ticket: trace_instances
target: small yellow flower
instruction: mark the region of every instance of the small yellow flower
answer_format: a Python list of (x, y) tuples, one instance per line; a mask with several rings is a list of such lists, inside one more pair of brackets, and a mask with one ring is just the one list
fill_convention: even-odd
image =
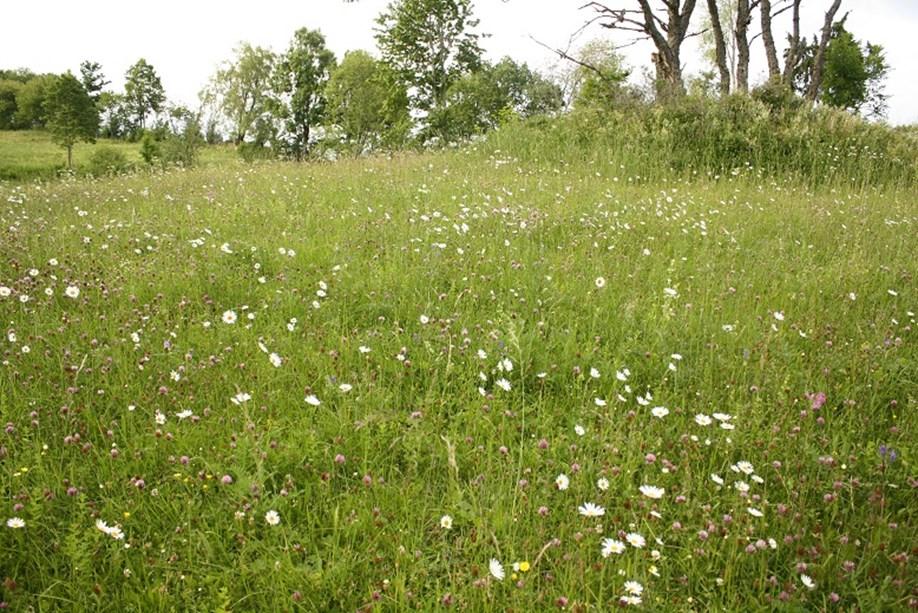
[(521, 561), (519, 565), (519, 570), (522, 572), (528, 572), (530, 569), (530, 565), (528, 561)]
[(125, 511), (123, 514), (124, 518), (126, 519), (130, 518), (131, 514), (130, 512)]

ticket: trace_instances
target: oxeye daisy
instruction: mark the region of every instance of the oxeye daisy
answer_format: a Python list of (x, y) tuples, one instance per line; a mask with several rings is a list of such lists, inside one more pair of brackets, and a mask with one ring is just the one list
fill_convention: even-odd
[(503, 565), (496, 559), (492, 558), (489, 562), (489, 572), (496, 580), (501, 581), (505, 578), (505, 573)]
[(267, 524), (271, 526), (275, 526), (279, 525), (281, 520), (280, 516), (278, 512), (274, 510), (269, 510), (265, 515), (265, 520)]
[(223, 323), (231, 325), (236, 323), (237, 319), (237, 314), (232, 310), (226, 310), (222, 315), (222, 319)]
[(613, 554), (620, 555), (626, 550), (626, 544), (616, 539), (606, 538), (601, 543), (602, 547), (601, 552), (602, 556), (606, 558)]
[(646, 541), (644, 537), (637, 533), (632, 532), (626, 534), (625, 539), (632, 547), (637, 548), (641, 548), (645, 546)]
[(26, 524), (24, 520), (18, 517), (11, 517), (6, 522), (7, 527), (14, 529), (19, 529), (24, 528)]
[(648, 485), (642, 485), (639, 489), (641, 493), (645, 496), (649, 498), (655, 499), (659, 499), (663, 497), (665, 493), (665, 489), (659, 487)]
[(587, 502), (578, 507), (578, 512), (585, 517), (599, 517), (604, 515), (605, 511), (604, 507), (595, 504), (591, 502)]

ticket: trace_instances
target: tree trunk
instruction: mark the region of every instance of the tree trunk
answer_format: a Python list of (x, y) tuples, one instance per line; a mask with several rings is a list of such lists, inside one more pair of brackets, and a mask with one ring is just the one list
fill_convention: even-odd
[(811, 102), (815, 102), (818, 96), (821, 86), (825, 61), (825, 53), (831, 34), (835, 15), (841, 4), (841, 0), (834, 0), (826, 14), (824, 24), (821, 32), (819, 44), (814, 58), (812, 75), (806, 95), (806, 99)]
[(737, 14), (734, 32), (737, 46), (736, 90), (742, 92), (748, 92), (749, 86), (749, 65), (750, 55), (749, 44), (747, 36), (747, 30), (751, 20), (749, 0), (738, 0), (737, 5)]
[(730, 90), (730, 72), (727, 63), (726, 47), (723, 29), (721, 25), (717, 0), (707, 0), (708, 8), (710, 16), (715, 43), (715, 55), (716, 63), (719, 73), (719, 90), (722, 97), (728, 95)]
[(769, 81), (776, 81), (781, 78), (781, 73), (774, 39), (772, 31), (772, 13), (771, 0), (761, 0), (760, 8), (761, 18), (762, 38), (766, 53), (769, 77)]
[(800, 46), (800, 5), (802, 0), (793, 0), (792, 19), (792, 30), (789, 40), (789, 46), (785, 58), (785, 63), (783, 79), (786, 86), (792, 87), (794, 79), (794, 73), (799, 56)]

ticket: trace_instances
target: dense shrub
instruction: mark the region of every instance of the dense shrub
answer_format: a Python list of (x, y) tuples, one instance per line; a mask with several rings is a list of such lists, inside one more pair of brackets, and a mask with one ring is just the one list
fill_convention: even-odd
[(96, 176), (101, 176), (119, 174), (126, 171), (130, 168), (130, 164), (125, 154), (121, 151), (112, 147), (102, 145), (97, 147), (92, 154), (85, 169), (90, 174)]
[(669, 105), (633, 107), (623, 110), (582, 109), (556, 119), (523, 122), (513, 130), (495, 130), (478, 150), (490, 155), (496, 152), (521, 158), (578, 163), (600, 160), (627, 168), (629, 172), (649, 180), (674, 173), (719, 175), (744, 172), (795, 177), (812, 185), (835, 182), (894, 183), (913, 185), (918, 177), (918, 140), (915, 130), (899, 129), (866, 121), (847, 112), (827, 107), (795, 108), (793, 102), (783, 101), (779, 90), (767, 90), (754, 96), (734, 95), (721, 101), (690, 96)]

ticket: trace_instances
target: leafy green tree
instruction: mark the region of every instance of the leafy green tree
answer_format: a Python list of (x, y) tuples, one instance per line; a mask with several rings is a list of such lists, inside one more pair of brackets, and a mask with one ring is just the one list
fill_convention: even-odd
[(573, 70), (570, 87), (571, 99), (575, 107), (613, 108), (619, 105), (625, 100), (633, 99), (635, 93), (627, 88), (626, 83), (629, 72), (624, 66), (623, 60), (611, 41), (603, 40), (593, 40), (584, 45), (577, 54), (579, 63)]
[(45, 102), (51, 87), (59, 77), (51, 74), (37, 75), (25, 83), (19, 91), (16, 98), (16, 111), (15, 120), (18, 125), (25, 128), (39, 128), (45, 126), (46, 116)]
[(107, 138), (125, 138), (131, 130), (132, 120), (123, 95), (108, 91), (102, 91), (96, 103), (100, 111), (101, 127), (101, 135)]
[(0, 69), (0, 80), (7, 80), (16, 81), (24, 84), (29, 81), (38, 76), (30, 70), (26, 68), (20, 68), (16, 69)]
[[(821, 80), (818, 90), (818, 99), (822, 103), (869, 116), (881, 116), (885, 113), (887, 97), (884, 92), (885, 80), (889, 69), (882, 46), (858, 41), (845, 27), (845, 19), (832, 24), (832, 32), (825, 49)], [(793, 89), (802, 95), (812, 91), (819, 43), (814, 37), (812, 43), (800, 45), (798, 61), (793, 69)]]
[(111, 82), (106, 80), (99, 63), (87, 60), (80, 63), (81, 81), (84, 88), (93, 100), (97, 102), (105, 86)]
[(49, 88), (44, 105), (47, 115), (46, 126), (54, 141), (67, 149), (67, 159), (68, 169), (72, 167), (72, 150), (75, 143), (80, 141), (94, 142), (98, 130), (99, 120), (98, 111), (92, 99), (79, 80), (69, 72), (58, 77)]
[(882, 46), (857, 41), (851, 33), (846, 30), (843, 21), (835, 24), (832, 37), (826, 49), (825, 64), (820, 100), (826, 104), (871, 116), (881, 116), (885, 113), (887, 96), (883, 93), (884, 81), (889, 69)]
[(407, 92), (388, 66), (364, 51), (349, 51), (331, 75), (326, 90), (328, 121), (340, 130), (348, 147), (357, 155), (376, 145), (396, 145), (403, 142), (410, 127)]
[(0, 81), (0, 130), (7, 130), (14, 129), (19, 126), (16, 120), (17, 105), (16, 98), (23, 86), (21, 82), (9, 79), (4, 79)]
[(288, 49), (278, 62), (274, 82), (275, 93), (274, 106), (283, 122), (282, 140), (285, 147), (298, 161), (309, 154), (313, 128), (320, 126), (324, 118), (326, 104), (325, 89), (335, 62), (335, 55), (326, 47), (325, 38), (319, 31), (302, 28), (296, 31)]
[(272, 73), (276, 59), (275, 53), (260, 47), (254, 47), (247, 43), (243, 43), (235, 49), (235, 57), (223, 65), (217, 72), (201, 96), (205, 104), (215, 107), (228, 122), (232, 140), (237, 146), (245, 141), (255, 127), (256, 123), (268, 110)]
[(149, 114), (159, 112), (166, 99), (161, 81), (155, 69), (142, 58), (127, 70), (125, 77), (125, 86), (124, 103), (134, 122), (135, 126), (142, 130), (146, 129), (146, 119)]
[(509, 116), (524, 118), (559, 111), (562, 105), (562, 96), (560, 87), (529, 68), (526, 64), (518, 64), (507, 56), (495, 65), (485, 65), (482, 69), (464, 76), (452, 85), (448, 93), (446, 106), (433, 111), (431, 117), (431, 132), (442, 139), (450, 141), (496, 128)]
[(463, 75), (480, 68), (482, 51), (478, 43), (480, 35), (474, 31), (479, 22), (474, 16), (471, 0), (394, 0), (377, 19), (376, 39), (384, 61), (394, 67), (407, 88), (412, 92), (411, 100), (413, 108), (428, 112), (445, 104), (449, 88)]

